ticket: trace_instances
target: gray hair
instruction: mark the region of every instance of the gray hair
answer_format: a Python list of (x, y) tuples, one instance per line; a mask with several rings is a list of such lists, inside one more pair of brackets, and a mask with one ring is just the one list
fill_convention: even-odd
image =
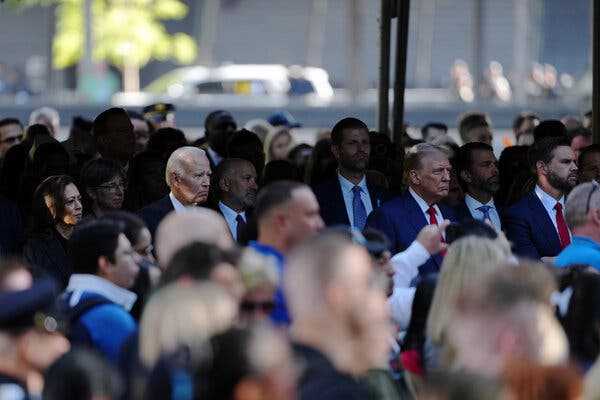
[(167, 186), (171, 187), (171, 176), (173, 173), (177, 175), (183, 174), (187, 165), (193, 164), (196, 159), (206, 155), (205, 151), (193, 146), (184, 146), (174, 151), (168, 159), (165, 171), (165, 179)]
[[(600, 189), (593, 183), (587, 183), (579, 184), (572, 190), (567, 199), (565, 206), (565, 218), (570, 230), (583, 225), (587, 222), (587, 215), (590, 209), (600, 209)], [(588, 206), (588, 198), (589, 200), (589, 209)]]

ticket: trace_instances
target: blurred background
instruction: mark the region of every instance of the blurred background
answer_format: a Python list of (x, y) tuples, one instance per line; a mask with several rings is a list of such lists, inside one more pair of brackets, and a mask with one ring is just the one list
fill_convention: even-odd
[[(242, 123), (253, 118), (265, 118), (280, 108), (290, 111), (305, 127), (328, 128), (341, 116), (356, 115), (372, 126), (376, 125), (379, 66), (379, 0), (5, 0), (0, 5), (0, 115), (26, 119), (32, 109), (47, 104), (60, 110), (62, 121), (69, 121), (73, 115), (94, 116), (111, 104), (135, 109), (160, 101), (172, 103), (177, 107), (177, 124), (182, 127), (200, 128), (207, 111), (227, 107)], [(455, 128), (457, 115), (468, 110), (488, 111), (497, 130), (509, 128), (515, 115), (522, 110), (536, 111), (544, 118), (580, 115), (591, 109), (591, 0), (412, 0), (410, 11), (405, 121), (416, 126), (432, 120), (442, 121)]]

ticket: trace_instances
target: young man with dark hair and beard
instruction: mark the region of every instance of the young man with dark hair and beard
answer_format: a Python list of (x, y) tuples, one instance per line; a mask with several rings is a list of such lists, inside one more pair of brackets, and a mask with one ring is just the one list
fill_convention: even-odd
[(555, 137), (540, 139), (532, 147), (529, 155), (531, 166), (537, 177), (537, 183), (534, 190), (507, 210), (504, 214), (503, 224), (508, 238), (514, 245), (514, 251), (517, 255), (534, 259), (556, 256), (563, 248), (570, 244), (571, 234), (565, 221), (563, 211), (565, 200), (565, 195), (577, 184), (577, 169), (576, 158), (567, 138)]
[(465, 193), (465, 199), (457, 209), (457, 216), (461, 219), (472, 219), (480, 220), (492, 225), (497, 231), (501, 231), (500, 212), (494, 203), (493, 197), (498, 190), (500, 185), (498, 163), (491, 146), (478, 142), (472, 142), (464, 145), (460, 148), (457, 158), (458, 174), (459, 180)]

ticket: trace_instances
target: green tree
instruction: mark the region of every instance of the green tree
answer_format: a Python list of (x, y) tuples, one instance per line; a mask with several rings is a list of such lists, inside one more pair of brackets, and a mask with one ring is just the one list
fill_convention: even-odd
[[(162, 60), (172, 59), (181, 64), (188, 64), (194, 62), (197, 50), (196, 43), (192, 37), (183, 33), (169, 34), (161, 21), (184, 18), (188, 12), (188, 6), (180, 0), (92, 0), (92, 60), (108, 62), (120, 68), (123, 76), (123, 87), (125, 91), (139, 91), (139, 69), (153, 59)], [(20, 6), (49, 5), (56, 5), (56, 33), (53, 39), (53, 67), (60, 69), (77, 64), (84, 56), (85, 46), (85, 0), (12, 0), (13, 4)]]

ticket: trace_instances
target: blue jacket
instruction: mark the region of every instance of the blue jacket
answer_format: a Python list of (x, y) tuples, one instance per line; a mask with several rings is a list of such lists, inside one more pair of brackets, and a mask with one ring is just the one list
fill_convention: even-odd
[(573, 265), (589, 265), (600, 271), (600, 244), (587, 237), (577, 236), (574, 235), (570, 245), (564, 248), (554, 261), (554, 265), (559, 268), (566, 267)]
[(542, 257), (553, 257), (560, 253), (561, 249), (560, 242), (557, 231), (554, 225), (542, 203), (534, 191), (532, 191), (519, 201), (509, 208), (504, 211), (502, 224), (508, 239), (513, 245), (513, 250), (516, 255), (527, 258), (538, 260)]
[[(421, 209), (408, 190), (403, 193), (403, 194), (388, 202), (383, 204), (379, 209), (373, 211), (368, 217), (366, 226), (377, 229), (385, 233), (391, 242), (393, 255), (408, 248), (416, 238), (421, 229), (427, 225), (428, 223)], [(420, 276), (424, 276), (430, 273), (438, 272), (442, 262), (443, 258), (440, 254), (431, 257), (425, 264), (423, 264), (419, 269)], [(454, 211), (449, 207), (437, 204), (444, 218), (456, 223)]]
[(121, 349), (126, 340), (137, 330), (136, 323), (129, 313), (121, 306), (98, 294), (84, 291), (78, 302), (73, 306), (69, 305), (73, 292), (69, 292), (60, 297), (59, 302), (69, 317), (70, 325), (68, 337), (72, 344), (92, 347), (117, 366)]

